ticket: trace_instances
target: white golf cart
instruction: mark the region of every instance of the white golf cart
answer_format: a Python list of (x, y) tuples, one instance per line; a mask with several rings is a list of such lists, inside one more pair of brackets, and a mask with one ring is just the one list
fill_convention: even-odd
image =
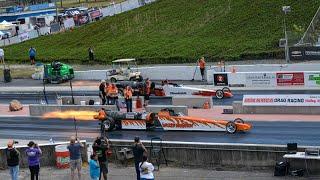
[(127, 80), (134, 81), (139, 81), (139, 82), (143, 80), (142, 75), (141, 77), (141, 72), (138, 71), (138, 68), (135, 59), (120, 59), (112, 61), (112, 70), (108, 71), (107, 74), (107, 80), (108, 80), (113, 83), (119, 81), (129, 81)]

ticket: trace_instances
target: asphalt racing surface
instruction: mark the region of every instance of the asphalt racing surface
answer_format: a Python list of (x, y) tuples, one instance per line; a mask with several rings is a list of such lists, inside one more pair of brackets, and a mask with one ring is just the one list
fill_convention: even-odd
[[(213, 98), (213, 105), (224, 105), (231, 106), (233, 101), (242, 101), (243, 95), (249, 94), (253, 95), (264, 94), (319, 94), (320, 90), (265, 90), (267, 91), (261, 90), (236, 90), (231, 92), (235, 95), (231, 98), (227, 98), (221, 99)], [(0, 103), (4, 104), (8, 103), (14, 99), (20, 100), (19, 101), (24, 104), (37, 104), (45, 100), (44, 92), (36, 92), (32, 93), (30, 92), (18, 93), (14, 93), (2, 92), (0, 95)], [(56, 99), (57, 95), (62, 96), (70, 96), (72, 92), (68, 91), (64, 91), (66, 92), (60, 91), (62, 92), (47, 92), (46, 94), (49, 104), (56, 104)], [(170, 102), (169, 98), (163, 97), (153, 97), (151, 96), (150, 104), (167, 104)], [(73, 91), (74, 96), (98, 96), (98, 91)], [(158, 100), (156, 102), (151, 100), (155, 98)]]
[[(258, 121), (252, 122), (253, 128), (250, 132), (242, 133), (228, 134), (224, 132), (175, 131), (164, 131), (160, 130), (154, 131), (143, 131), (127, 130), (108, 132), (108, 137), (111, 139), (116, 139), (131, 140), (136, 136), (140, 136), (141, 139), (145, 140), (149, 140), (154, 137), (159, 137), (166, 141), (202, 142), (219, 143), (234, 143), (257, 144), (279, 144), (284, 145), (290, 142), (296, 142), (300, 145), (320, 146), (319, 135), (320, 122), (265, 122)], [(38, 140), (49, 140), (51, 137), (53, 140), (66, 141), (71, 135), (75, 135), (75, 124), (73, 120), (47, 119), (43, 119), (36, 117), (0, 117), (0, 137), (3, 139), (15, 139)], [(95, 137), (99, 136), (99, 126), (97, 121), (77, 121), (78, 136), (82, 139), (84, 139), (92, 141)]]

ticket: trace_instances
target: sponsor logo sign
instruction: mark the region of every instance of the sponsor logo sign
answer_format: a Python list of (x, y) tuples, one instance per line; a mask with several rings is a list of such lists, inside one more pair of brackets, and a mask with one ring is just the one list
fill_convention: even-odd
[(290, 94), (286, 95), (244, 95), (243, 100), (243, 106), (320, 106), (320, 94), (311, 95), (303, 94)]
[(320, 86), (320, 72), (305, 72), (304, 75), (305, 80), (305, 84), (307, 87), (316, 86)]
[(302, 72), (278, 72), (277, 74), (276, 72), (277, 78), (277, 85), (280, 86), (285, 86), (300, 85), (304, 85), (304, 73)]
[(274, 73), (246, 73), (246, 84), (248, 87), (257, 86), (275, 86), (276, 84), (276, 74)]
[(228, 75), (225, 73), (217, 73), (219, 74), (214, 74), (214, 85), (217, 86), (228, 86)]
[(320, 47), (310, 46), (306, 47), (290, 47), (289, 50), (290, 59), (293, 60), (319, 60), (320, 58)]

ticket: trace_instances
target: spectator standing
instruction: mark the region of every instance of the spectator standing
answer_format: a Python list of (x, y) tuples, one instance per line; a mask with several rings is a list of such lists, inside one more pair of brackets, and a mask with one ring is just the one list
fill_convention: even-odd
[(145, 86), (145, 93), (144, 100), (144, 104), (145, 108), (147, 105), (148, 107), (149, 101), (151, 90), (151, 82), (148, 77), (147, 79), (146, 77)]
[(201, 57), (198, 63), (199, 65), (200, 70), (202, 78), (202, 81), (204, 81), (205, 66), (206, 64), (204, 57)]
[(70, 139), (70, 145), (67, 147), (70, 153), (70, 161), (71, 175), (71, 179), (74, 180), (75, 178), (75, 169), (77, 169), (78, 173), (78, 180), (81, 180), (81, 168), (82, 164), (81, 153), (81, 148), (85, 146), (79, 141), (79, 140), (72, 136)]
[(100, 168), (98, 160), (98, 158), (97, 154), (94, 154), (90, 156), (90, 160), (91, 159), (89, 163), (90, 173), (91, 180), (99, 180), (100, 174)]
[(106, 81), (105, 80), (101, 80), (101, 82), (99, 86), (99, 96), (101, 100), (101, 104), (104, 105), (106, 104), (106, 94), (105, 90), (106, 86)]
[(147, 162), (148, 159), (147, 156), (143, 156), (142, 160), (143, 161), (139, 163), (140, 176), (140, 180), (154, 180), (154, 174), (153, 176), (154, 166), (153, 167), (152, 163)]
[(39, 178), (40, 162), (40, 156), (42, 153), (42, 152), (39, 146), (32, 141), (31, 140), (28, 144), (28, 148), (26, 150), (26, 154), (28, 158), (28, 162), (29, 168), (31, 175), (31, 180), (35, 180), (34, 179), (38, 180)]
[(4, 64), (4, 51), (1, 47), (0, 50), (0, 63)]
[[(97, 154), (100, 168), (99, 179), (100, 180), (101, 180), (103, 176), (104, 180), (107, 180), (108, 169), (108, 165), (107, 152), (110, 147), (108, 139), (103, 137), (97, 137), (95, 141), (94, 142), (93, 146), (92, 146), (94, 154)], [(101, 175), (102, 173), (102, 177)]]
[(11, 180), (18, 180), (19, 174), (19, 159), (20, 153), (14, 147), (14, 142), (15, 141), (11, 140), (7, 143), (7, 148), (5, 150), (7, 160), (7, 164), (10, 172), (11, 178)]
[(31, 64), (32, 65), (36, 64), (35, 63), (36, 53), (36, 49), (32, 47), (30, 47), (29, 51), (28, 51)]
[(89, 57), (89, 61), (93, 61), (94, 59), (94, 52), (92, 47), (89, 47), (88, 51)]
[(140, 138), (139, 137), (135, 137), (134, 140), (134, 144), (132, 146), (132, 150), (133, 152), (135, 165), (136, 173), (137, 180), (140, 180), (140, 169), (139, 164), (142, 162), (143, 158), (143, 154), (146, 153), (147, 153), (147, 151), (145, 147), (140, 140)]
[(127, 112), (132, 112), (132, 99), (133, 91), (131, 87), (129, 86), (127, 86), (124, 92), (125, 100), (126, 104)]

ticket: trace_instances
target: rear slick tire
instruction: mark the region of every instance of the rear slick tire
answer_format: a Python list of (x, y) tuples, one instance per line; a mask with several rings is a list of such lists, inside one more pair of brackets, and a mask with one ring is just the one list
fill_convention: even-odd
[(224, 96), (224, 92), (221, 90), (216, 90), (216, 96), (218, 99), (222, 99)]
[(233, 134), (237, 131), (237, 127), (235, 123), (231, 121), (229, 121), (226, 125), (226, 129), (227, 133), (232, 134)]

